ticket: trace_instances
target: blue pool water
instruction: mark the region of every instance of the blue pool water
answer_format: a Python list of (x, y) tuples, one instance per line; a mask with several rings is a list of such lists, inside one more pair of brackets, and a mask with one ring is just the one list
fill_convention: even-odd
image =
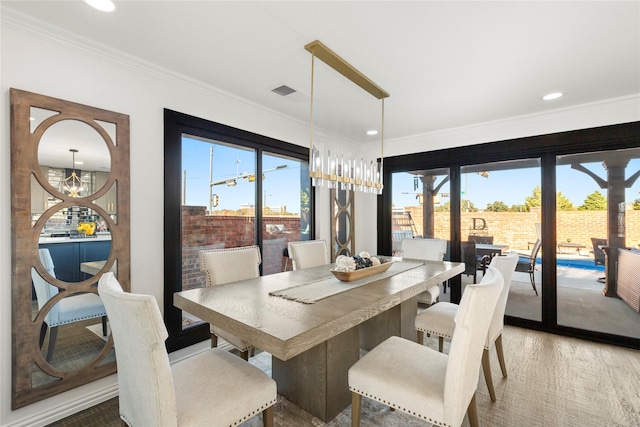
[[(605, 269), (603, 265), (596, 266), (593, 259), (565, 259), (557, 258), (557, 266), (566, 267), (576, 268), (589, 270), (600, 271), (604, 272)], [(541, 258), (537, 258), (537, 263), (541, 263)]]

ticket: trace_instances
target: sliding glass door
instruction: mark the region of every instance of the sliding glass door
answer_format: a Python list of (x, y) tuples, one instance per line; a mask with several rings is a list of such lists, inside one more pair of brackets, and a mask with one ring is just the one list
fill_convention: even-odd
[[(604, 333), (640, 338), (640, 316), (636, 310), (638, 306), (638, 290), (631, 290), (632, 298), (626, 299), (626, 288), (618, 289), (617, 278), (625, 273), (616, 268), (619, 248), (639, 248), (640, 242), (640, 149), (630, 149), (557, 156), (556, 169), (558, 196), (556, 217), (557, 285), (557, 309), (559, 325)], [(633, 271), (634, 276), (640, 271)]]
[[(398, 211), (411, 212), (414, 223), (424, 225), (415, 219), (420, 205), (413, 200), (424, 190), (415, 176), (426, 170), (448, 169), (448, 194), (450, 203), (451, 257), (452, 261), (463, 261), (463, 243), (475, 242), (476, 259), (459, 280), (460, 286), (452, 284), (451, 302), (458, 303), (466, 285), (482, 278), (482, 271), (478, 269), (479, 247), (489, 258), (509, 249), (520, 253), (520, 260), (512, 280), (506, 310), (506, 323), (640, 349), (640, 323), (636, 260), (640, 257), (640, 177), (640, 122), (635, 122), (419, 153), (385, 158), (385, 180), (392, 181), (391, 194), (385, 193), (378, 200), (378, 249), (384, 253), (390, 252), (397, 243), (397, 234), (404, 233), (395, 219)], [(411, 235), (429, 235), (417, 226)], [(439, 207), (434, 207), (437, 225)]]
[(394, 173), (392, 177), (392, 234), (393, 250), (400, 249), (400, 245), (403, 238), (437, 238), (449, 241), (450, 237), (450, 223), (449, 219), (450, 205), (449, 168), (444, 168), (429, 170), (422, 170)]
[[(461, 167), (460, 237), (462, 246), (469, 241), (475, 252), (475, 257), (470, 258), (475, 264), (466, 268), (462, 280), (463, 286), (481, 279), (484, 265), (490, 262), (491, 257), (511, 251), (516, 251), (522, 256), (513, 277), (508, 299), (506, 312), (509, 316), (537, 321), (542, 321), (542, 305), (541, 301), (542, 281), (540, 252), (542, 212), (540, 159), (533, 158), (514, 161), (486, 163)], [(463, 254), (469, 250), (466, 246), (460, 250)]]
[(291, 268), (291, 264), (288, 259), (286, 249), (289, 241), (310, 240), (310, 190), (308, 170), (308, 162), (286, 156), (269, 153), (262, 153), (262, 247), (263, 275), (277, 273)]
[(206, 277), (200, 270), (200, 251), (205, 250), (258, 245), (262, 254), (261, 274), (272, 274), (284, 270), (286, 262), (284, 250), (288, 242), (313, 238), (313, 199), (309, 191), (308, 160), (308, 149), (220, 124), (165, 109), (165, 247), (165, 278), (164, 311), (169, 337), (167, 345), (171, 351), (209, 338), (209, 326), (197, 318), (173, 306), (173, 293), (206, 286)]

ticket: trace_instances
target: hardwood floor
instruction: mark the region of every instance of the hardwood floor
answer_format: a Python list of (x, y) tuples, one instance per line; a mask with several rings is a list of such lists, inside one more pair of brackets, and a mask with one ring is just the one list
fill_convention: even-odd
[[(502, 378), (494, 350), (490, 353), (497, 402), (490, 401), (485, 382), (480, 372), (477, 396), (478, 413), (481, 425), (494, 427), (577, 426), (640, 426), (640, 351), (606, 345), (507, 326), (503, 334), (503, 341), (508, 374), (508, 378)], [(275, 425), (288, 427), (315, 426), (350, 426), (350, 408), (346, 409), (330, 422), (325, 424), (284, 399), (280, 399), (275, 408)], [(386, 406), (363, 398), (362, 426), (429, 426), (429, 424), (397, 411), (391, 412)], [(118, 426), (117, 398), (55, 423), (51, 426)], [(270, 369), (270, 356), (262, 352), (250, 360), (268, 373)], [(242, 427), (257, 427), (262, 425), (261, 418), (257, 417), (244, 423)], [(426, 338), (424, 344), (437, 350), (437, 340)], [(463, 426), (469, 426), (466, 417)], [(445, 340), (445, 353), (449, 346)]]

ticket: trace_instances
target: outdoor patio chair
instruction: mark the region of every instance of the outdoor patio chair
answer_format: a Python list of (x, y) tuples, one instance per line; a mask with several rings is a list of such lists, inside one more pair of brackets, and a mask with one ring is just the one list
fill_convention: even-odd
[(468, 276), (473, 274), (473, 283), (477, 283), (477, 272), (482, 270), (483, 276), (490, 261), (490, 258), (486, 255), (478, 257), (476, 253), (476, 242), (472, 241), (468, 241), (466, 242), (461, 242), (462, 260), (465, 264), (465, 271), (462, 273)]
[(537, 256), (539, 251), (541, 247), (541, 240), (537, 239), (535, 243), (531, 253), (528, 257), (521, 254), (517, 265), (515, 271), (518, 272), (524, 272), (529, 273), (530, 277), (531, 285), (537, 297), (538, 294), (535, 283), (535, 269), (537, 260)]
[(592, 251), (594, 255), (594, 263), (596, 266), (601, 265), (605, 265), (605, 253), (601, 248), (608, 245), (607, 239), (599, 238), (591, 238), (593, 249)]

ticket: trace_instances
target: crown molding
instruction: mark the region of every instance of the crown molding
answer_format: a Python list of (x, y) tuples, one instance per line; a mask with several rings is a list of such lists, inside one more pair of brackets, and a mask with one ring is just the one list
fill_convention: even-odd
[[(177, 85), (202, 94), (206, 96), (216, 98), (224, 102), (233, 104), (271, 115), (290, 122), (298, 126), (308, 127), (309, 123), (266, 107), (235, 95), (220, 88), (163, 67), (84, 37), (16, 11), (2, 4), (0, 11), (0, 20), (1, 24), (35, 37), (104, 62)], [(323, 128), (316, 128), (317, 134), (339, 143), (358, 144), (354, 142)]]
[[(606, 110), (618, 110), (622, 109), (630, 111), (635, 108), (637, 112), (635, 119), (618, 121), (614, 123), (606, 121), (594, 124), (587, 127), (594, 127), (631, 121), (640, 120), (640, 93), (626, 96), (619, 97), (588, 103), (531, 114), (510, 117), (501, 119), (434, 131), (385, 141), (385, 146), (394, 147), (394, 155), (399, 154), (403, 147), (406, 147), (427, 141), (441, 140), (451, 137), (465, 137), (469, 135), (482, 135), (509, 132), (513, 129), (530, 129), (534, 125), (544, 123), (551, 123), (580, 116), (599, 114)], [(496, 141), (496, 139), (484, 139), (479, 141), (470, 139), (467, 144), (460, 140), (460, 146)], [(529, 135), (516, 135), (519, 136), (532, 136), (540, 132)], [(431, 148), (433, 149), (446, 148), (441, 146)], [(562, 131), (575, 130), (567, 128)]]

